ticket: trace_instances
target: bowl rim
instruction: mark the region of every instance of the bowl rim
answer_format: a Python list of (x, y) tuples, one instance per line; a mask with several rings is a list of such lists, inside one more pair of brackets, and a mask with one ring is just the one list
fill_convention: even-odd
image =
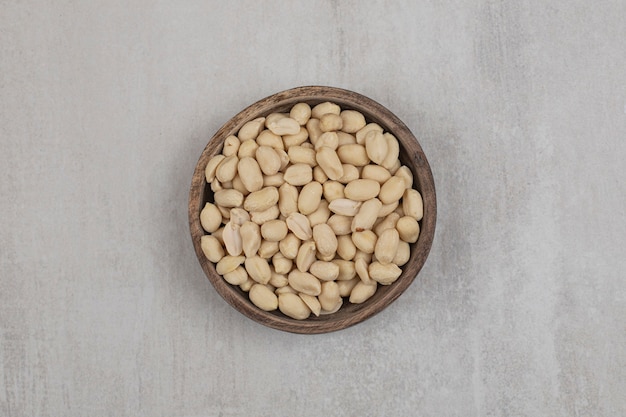
[[(387, 108), (370, 98), (352, 91), (336, 87), (311, 85), (292, 88), (268, 96), (246, 107), (229, 120), (211, 137), (200, 156), (194, 170), (189, 195), (188, 217), (191, 236), (196, 255), (205, 274), (215, 289), (225, 301), (245, 316), (265, 326), (292, 333), (309, 334), (327, 333), (343, 329), (365, 321), (382, 311), (400, 296), (413, 282), (425, 263), (433, 243), (437, 213), (435, 185), (431, 169), (420, 143), (406, 125)], [(411, 160), (410, 168), (414, 177), (414, 189), (418, 181), (424, 204), (424, 216), (420, 223), (420, 235), (416, 243), (412, 244), (410, 260), (402, 267), (402, 274), (392, 286), (379, 286), (377, 293), (383, 288), (388, 288), (383, 295), (359, 305), (347, 304), (356, 307), (350, 314), (340, 314), (346, 303), (337, 313), (303, 320), (292, 319), (279, 312), (266, 312), (255, 306), (239, 288), (228, 283), (216, 273), (214, 264), (207, 260), (200, 246), (200, 237), (206, 234), (201, 225), (199, 215), (204, 203), (204, 191), (207, 186), (204, 173), (208, 160), (222, 149), (223, 140), (230, 134), (236, 134), (244, 123), (257, 117), (268, 115), (271, 111), (283, 111), (302, 101), (313, 104), (329, 101), (337, 103), (344, 109), (357, 110), (364, 114), (368, 122), (374, 121), (397, 138), (401, 149), (400, 159)]]

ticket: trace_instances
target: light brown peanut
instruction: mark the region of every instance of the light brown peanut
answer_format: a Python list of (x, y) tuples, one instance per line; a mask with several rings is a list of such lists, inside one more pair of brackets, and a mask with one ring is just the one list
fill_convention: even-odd
[(340, 178), (344, 174), (342, 165), (340, 160), (336, 152), (332, 149), (324, 146), (319, 149), (316, 154), (316, 160), (319, 165), (324, 171), (328, 178), (332, 180), (336, 180)]
[(406, 216), (410, 216), (414, 218), (419, 221), (423, 218), (423, 201), (421, 195), (417, 190), (413, 189), (407, 189), (403, 196), (402, 204), (403, 212)]
[[(309, 317), (311, 311), (305, 303), (297, 294), (291, 293), (281, 293), (278, 297), (278, 306), (280, 311), (284, 314), (294, 319), (299, 320), (304, 320)], [(282, 288), (288, 288), (287, 286)]]
[(265, 311), (272, 311), (278, 309), (278, 298), (267, 286), (260, 284), (254, 284), (249, 291), (249, 297), (253, 304)]
[(256, 159), (250, 157), (244, 157), (239, 160), (237, 169), (239, 174), (239, 177), (244, 186), (249, 192), (253, 192), (261, 190), (263, 186), (263, 174)]
[(322, 196), (323, 192), (323, 188), (321, 184), (315, 181), (312, 181), (304, 186), (300, 192), (298, 199), (298, 208), (299, 212), (305, 215), (308, 215), (312, 213), (318, 208), (321, 201)]
[(213, 204), (207, 202), (202, 210), (200, 214), (200, 221), (203, 228), (206, 232), (212, 233), (220, 227), (221, 223), (222, 216), (220, 210)]
[(374, 254), (376, 257), (377, 261), (383, 264), (391, 263), (395, 256), (398, 248), (399, 240), (399, 235), (398, 231), (394, 228), (390, 228), (385, 230), (379, 237), (376, 243)]
[(288, 276), (289, 285), (294, 289), (299, 292), (310, 295), (315, 296), (319, 295), (322, 287), (320, 281), (313, 275), (307, 272), (303, 272), (297, 269), (291, 271)]
[(338, 243), (337, 238), (332, 229), (329, 225), (325, 224), (319, 224), (312, 228), (312, 236), (315, 243), (317, 249), (322, 256), (334, 256), (335, 252), (336, 252)]
[(358, 212), (354, 217), (351, 224), (351, 232), (360, 232), (366, 230), (371, 230), (374, 224), (378, 217), (378, 214), (383, 204), (376, 198), (372, 198), (364, 202), (363, 202)]
[(312, 167), (306, 164), (302, 163), (298, 163), (288, 167), (284, 173), (283, 177), (286, 182), (292, 185), (297, 186), (302, 186), (312, 181)]
[(383, 285), (388, 285), (396, 281), (401, 274), (402, 270), (396, 265), (392, 263), (387, 264), (383, 264), (379, 262), (374, 262), (369, 265), (369, 274), (372, 279), (377, 282)]
[(217, 263), (225, 254), (224, 250), (217, 238), (211, 235), (203, 235), (201, 238), (201, 248), (206, 258), (213, 263)]
[(411, 243), (416, 242), (419, 236), (420, 230), (419, 224), (415, 218), (409, 216), (405, 216), (400, 218), (396, 224), (396, 228), (399, 234), (400, 239), (406, 242)]
[(259, 283), (263, 284), (267, 284), (271, 277), (271, 272), (270, 267), (267, 260), (259, 256), (254, 256), (249, 258), (246, 258), (244, 262), (246, 271), (252, 279)]

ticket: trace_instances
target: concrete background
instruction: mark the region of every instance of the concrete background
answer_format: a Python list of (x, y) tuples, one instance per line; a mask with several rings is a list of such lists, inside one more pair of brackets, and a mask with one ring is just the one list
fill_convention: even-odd
[[(3, 1), (0, 11), (0, 416), (626, 416), (626, 163), (626, 3), (622, 1), (365, 1), (209, 1)], [(434, 170), (439, 202), (438, 228), (431, 255), (419, 278), (395, 304), (365, 323), (333, 334), (310, 336), (286, 334), (256, 324), (229, 307), (214, 291), (198, 265), (189, 239), (186, 212), (189, 183), (196, 160), (211, 135), (242, 107), (282, 89), (311, 84), (339, 86), (368, 95), (396, 113), (418, 136)]]

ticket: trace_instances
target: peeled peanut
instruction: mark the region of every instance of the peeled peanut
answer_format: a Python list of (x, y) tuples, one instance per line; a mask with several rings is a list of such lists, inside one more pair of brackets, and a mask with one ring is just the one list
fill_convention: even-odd
[(347, 260), (352, 260), (357, 251), (356, 247), (352, 241), (350, 235), (343, 235), (337, 237), (338, 244), (337, 247), (337, 253), (342, 259)]
[(409, 216), (405, 216), (400, 218), (396, 224), (396, 228), (399, 234), (400, 239), (406, 242), (411, 243), (416, 242), (419, 236), (420, 230), (419, 224), (415, 218)]
[(234, 285), (241, 285), (245, 283), (249, 278), (248, 274), (242, 266), (238, 266), (233, 270), (222, 275), (225, 281), (226, 280), (229, 284)]
[(369, 264), (365, 259), (361, 258), (360, 258), (356, 260), (355, 261), (355, 270), (361, 281), (365, 283), (370, 283), (371, 281), (371, 277), (370, 279), (368, 268)]
[[(258, 165), (263, 174), (268, 175), (272, 175), (277, 174), (280, 169), (281, 165), (281, 161), (279, 156), (277, 152), (271, 147), (267, 146), (260, 146), (256, 151), (256, 163), (258, 160)], [(239, 170), (240, 174), (243, 175), (241, 169), (241, 164)], [(245, 185), (245, 180), (243, 177), (242, 179)], [(252, 191), (258, 191), (256, 190), (249, 190)]]
[(312, 169), (309, 165), (302, 163), (298, 163), (288, 167), (284, 173), (283, 177), (286, 182), (294, 186), (301, 186), (306, 184), (312, 181)]
[(320, 128), (319, 125), (319, 119), (315, 118), (311, 118), (307, 121), (306, 125), (306, 129), (307, 129), (310, 141), (313, 144), (315, 144), (317, 140), (321, 135), (323, 133)]
[(215, 174), (218, 167), (221, 163), (226, 157), (221, 154), (216, 155), (209, 160), (205, 169), (205, 176), (207, 183), (211, 183), (215, 178)]
[(377, 236), (373, 231), (369, 230), (364, 230), (364, 231), (352, 233), (352, 240), (356, 247), (360, 250), (367, 253), (374, 253), (375, 246), (377, 241)]
[(281, 150), (284, 149), (284, 145), (281, 136), (274, 134), (270, 130), (266, 129), (266, 130), (261, 131), (256, 139), (256, 143), (261, 147), (263, 146), (273, 148), (277, 150)]
[(311, 117), (319, 119), (325, 114), (331, 113), (332, 114), (338, 115), (342, 112), (340, 106), (334, 103), (330, 102), (323, 102), (313, 107), (311, 113)]
[(336, 214), (347, 216), (353, 216), (357, 214), (360, 208), (362, 203), (352, 200), (343, 198), (333, 200), (329, 204), (329, 210)]
[(293, 146), (296, 146), (305, 143), (309, 137), (309, 133), (306, 128), (301, 126), (299, 132), (293, 135), (283, 135), (282, 139), (285, 149), (289, 149)]
[(254, 284), (249, 291), (249, 297), (253, 304), (265, 311), (272, 311), (278, 309), (278, 298), (267, 286), (260, 284)]
[(207, 202), (202, 210), (200, 214), (200, 221), (203, 228), (207, 232), (211, 233), (218, 229), (221, 224), (222, 216), (220, 210), (213, 204)]
[(373, 281), (369, 283), (359, 282), (355, 285), (350, 294), (349, 301), (354, 304), (358, 304), (362, 303), (366, 301), (374, 295), (377, 289), (377, 283)]
[(246, 258), (243, 256), (231, 256), (227, 255), (222, 258), (216, 265), (216, 272), (221, 275), (223, 275), (234, 270), (245, 261)]
[(342, 116), (332, 113), (326, 113), (320, 117), (320, 129), (324, 132), (328, 132), (340, 130), (342, 129), (343, 123)]
[(352, 216), (347, 216), (336, 214), (330, 216), (327, 223), (332, 229), (336, 236), (349, 235), (351, 231)]
[[(244, 157), (239, 160), (237, 167), (240, 179), (244, 186), (249, 192), (253, 192), (261, 190), (263, 186), (263, 174), (256, 159), (249, 157)], [(271, 148), (266, 148), (272, 151)]]
[(310, 295), (314, 296), (318, 296), (321, 291), (321, 284), (319, 280), (313, 275), (307, 272), (303, 272), (296, 269), (291, 271), (288, 276), (289, 285), (294, 289), (299, 292)]
[(220, 259), (221, 260), (225, 253), (223, 248), (219, 241), (214, 236), (210, 235), (203, 235), (201, 238), (201, 247), (202, 251), (208, 260), (216, 264)]
[(387, 143), (387, 154), (381, 164), (381, 165), (389, 170), (391, 170), (400, 163), (399, 158), (399, 145), (397, 139), (391, 134), (387, 132), (383, 135)]
[(373, 198), (377, 196), (380, 190), (380, 185), (377, 181), (369, 179), (358, 179), (353, 181), (352, 181), (345, 186), (344, 193), (346, 198), (356, 201), (365, 201)]
[(350, 164), (356, 166), (364, 166), (368, 164), (370, 160), (367, 154), (366, 149), (363, 145), (357, 144), (349, 144), (338, 147), (336, 152), (338, 157), (342, 163)]
[(365, 201), (361, 206), (358, 212), (354, 217), (352, 221), (351, 228), (351, 232), (360, 232), (366, 230), (371, 230), (374, 224), (378, 217), (379, 212), (383, 204), (376, 198), (372, 198), (372, 199)]
[(365, 142), (366, 152), (371, 161), (379, 165), (381, 164), (387, 155), (388, 151), (388, 145), (382, 133), (376, 130), (372, 130), (365, 135)]
[(362, 128), (358, 131), (356, 133), (356, 139), (358, 144), (364, 144), (365, 142), (365, 137), (369, 132), (373, 131), (377, 131), (382, 133), (383, 131), (382, 127), (375, 123), (369, 123)]
[(287, 226), (285, 222), (280, 220), (271, 220), (264, 223), (261, 227), (261, 234), (263, 238), (269, 241), (279, 241), (286, 237), (288, 230)]
[(269, 283), (271, 285), (278, 289), (288, 285), (288, 281), (287, 277), (288, 276), (283, 273), (277, 273), (276, 271), (272, 271), (271, 276)]
[(395, 255), (392, 261), (395, 265), (401, 266), (405, 265), (410, 259), (410, 244), (401, 240), (398, 243), (398, 247)]
[[(273, 255), (272, 260), (272, 264), (274, 268), (275, 273), (280, 274), (288, 274), (292, 270), (293, 264), (293, 260), (286, 258), (280, 251)], [(271, 284), (271, 279), (270, 282)]]
[(340, 296), (343, 297), (349, 297), (351, 293), (351, 292), (355, 286), (361, 280), (357, 277), (354, 278), (350, 280), (348, 280), (336, 281), (339, 289)]
[(258, 256), (259, 256), (265, 259), (269, 259), (276, 254), (279, 250), (279, 244), (278, 242), (268, 241), (262, 241), (261, 245), (259, 248), (258, 252)]
[(287, 227), (301, 240), (305, 241), (311, 239), (312, 235), (312, 230), (308, 218), (302, 214), (297, 212), (294, 212), (289, 215), (286, 220)]
[(316, 247), (320, 254), (324, 256), (334, 256), (337, 249), (338, 243), (337, 238), (331, 227), (327, 224), (320, 224), (313, 227), (312, 236), (315, 242)]
[(226, 156), (236, 155), (238, 151), (240, 145), (240, 141), (236, 136), (232, 135), (229, 135), (224, 141), (222, 152), (223, 155)]
[(354, 262), (341, 259), (335, 259), (330, 262), (336, 264), (339, 268), (339, 274), (336, 280), (350, 280), (356, 276), (355, 266)]
[(300, 130), (300, 124), (295, 120), (289, 117), (282, 117), (272, 121), (270, 123), (266, 124), (268, 129), (273, 133), (277, 135), (292, 135), (297, 134)]
[(311, 214), (318, 208), (321, 201), (322, 196), (323, 192), (323, 188), (321, 184), (315, 181), (313, 181), (305, 185), (300, 192), (298, 199), (298, 208), (299, 212), (305, 215)]
[(239, 159), (241, 159), (245, 157), (254, 157), (259, 146), (254, 140), (249, 140), (241, 143), (237, 155)]
[(339, 293), (339, 287), (335, 281), (326, 281), (321, 283), (321, 289), (318, 295), (318, 299), (320, 303), (323, 310), (331, 311), (335, 308), (338, 303), (341, 303), (341, 297)]
[(315, 242), (311, 241), (306, 241), (301, 244), (298, 251), (295, 261), (297, 269), (304, 272), (308, 271), (310, 267), (316, 259), (316, 249)]
[(376, 243), (374, 254), (376, 257), (377, 261), (383, 264), (391, 263), (395, 256), (398, 248), (399, 240), (399, 235), (398, 231), (394, 228), (390, 228), (382, 232), (378, 239)]
[(355, 133), (364, 127), (366, 123), (364, 116), (360, 112), (352, 110), (343, 110), (340, 114), (342, 121), (342, 125), (341, 129), (345, 132), (351, 133)]
[(349, 164), (342, 164), (343, 175), (336, 180), (342, 184), (348, 184), (360, 178), (359, 168), (358, 168), (353, 165)]
[(267, 175), (263, 177), (263, 187), (274, 186), (274, 187), (278, 187), (282, 186), (285, 182), (283, 177), (283, 173), (279, 172), (273, 175)]
[(322, 199), (317, 209), (312, 213), (307, 216), (309, 220), (311, 227), (313, 227), (319, 224), (326, 223), (328, 220), (331, 214), (330, 210), (328, 208), (328, 202)]
[(363, 166), (363, 169), (360, 176), (364, 179), (371, 179), (376, 181), (382, 185), (391, 177), (391, 173), (385, 168), (381, 166), (377, 165), (370, 165)]
[(337, 264), (331, 262), (323, 261), (316, 261), (311, 264), (309, 271), (310, 273), (319, 279), (323, 281), (329, 281), (336, 280), (339, 274), (339, 268)]
[(279, 187), (279, 200), (278, 204), (279, 208), (281, 214), (286, 217), (293, 213), (298, 212), (298, 189), (294, 186), (290, 184), (286, 183)]
[(302, 163), (313, 167), (317, 165), (316, 156), (316, 151), (312, 148), (296, 145), (298, 146), (291, 146), (288, 151), (288, 155), (290, 160), (292, 164), (298, 164)]
[(263, 129), (265, 121), (265, 117), (260, 117), (245, 123), (239, 131), (238, 133), (238, 137), (242, 142), (255, 139), (258, 135)]
[(326, 174), (323, 170), (319, 165), (316, 165), (313, 169), (313, 179), (321, 184), (323, 184), (328, 181), (328, 178)]
[(265, 222), (273, 220), (278, 218), (280, 214), (280, 211), (277, 205), (274, 205), (263, 211), (254, 211), (250, 212), (251, 221), (259, 225), (263, 225)]
[(403, 194), (405, 189), (404, 179), (400, 177), (393, 176), (384, 183), (381, 187), (379, 194), (379, 198), (383, 204), (389, 204), (393, 202), (399, 201)]
[(222, 234), (222, 238), (226, 249), (230, 256), (237, 256), (241, 254), (243, 249), (242, 244), (242, 239), (240, 233), (240, 226), (237, 224), (229, 221), (224, 227)]
[(263, 284), (267, 284), (271, 277), (271, 271), (267, 260), (259, 256), (253, 256), (245, 259), (245, 268), (251, 278), (257, 282)]
[[(289, 293), (281, 293), (278, 297), (278, 307), (281, 312), (286, 315), (297, 320), (303, 320), (309, 317), (311, 310), (305, 303), (297, 294)], [(287, 286), (282, 288), (288, 288)]]
[(405, 184), (405, 188), (410, 190), (413, 184), (413, 175), (409, 168), (406, 166), (401, 166), (395, 173), (394, 175), (403, 178)]
[(379, 224), (375, 226), (374, 230), (377, 235), (380, 236), (383, 232), (385, 230), (391, 228), (395, 228), (397, 222), (400, 217), (397, 213), (392, 212), (383, 219)]
[(297, 295), (300, 297), (315, 316), (319, 316), (320, 314), (321, 309), (321, 305), (317, 297), (302, 293), (301, 293)]
[(279, 246), (280, 251), (286, 258), (291, 259), (295, 259), (298, 253), (301, 243), (300, 239), (299, 239), (292, 233), (288, 233), (284, 239), (280, 241)]
[(356, 137), (353, 135), (344, 131), (339, 131), (338, 133), (337, 131), (338, 141), (338, 147), (345, 145), (352, 144), (356, 144)]
[(301, 102), (293, 106), (290, 111), (289, 116), (293, 119), (297, 121), (301, 125), (305, 125), (311, 116), (311, 110), (310, 106), (306, 103)]
[(223, 183), (229, 181), (233, 179), (237, 173), (237, 167), (239, 160), (236, 155), (231, 155), (223, 160), (217, 168), (216, 173), (216, 177), (219, 181)]
[(372, 279), (377, 282), (383, 285), (388, 285), (396, 281), (403, 271), (396, 265), (392, 263), (387, 264), (383, 264), (378, 262), (374, 262), (369, 265), (369, 274)]
[(220, 206), (229, 208), (241, 206), (244, 200), (244, 197), (242, 193), (236, 190), (232, 189), (228, 189), (226, 190), (221, 190), (214, 193), (214, 200), (217, 205)]
[(419, 221), (423, 218), (423, 201), (421, 195), (417, 190), (413, 189), (407, 189), (404, 193), (403, 197), (402, 204), (403, 211), (406, 216), (410, 216), (414, 218)]
[(336, 199), (345, 198), (344, 189), (344, 185), (337, 181), (328, 180), (323, 185), (323, 196), (329, 203)]
[(250, 193), (245, 199), (243, 205), (244, 209), (250, 212), (257, 211), (263, 211), (277, 204), (279, 197), (278, 190), (274, 187), (266, 187), (260, 190)]
[(319, 149), (316, 154), (316, 161), (330, 180), (337, 180), (344, 174), (342, 164), (342, 162), (339, 158), (336, 152), (331, 148), (324, 146)]

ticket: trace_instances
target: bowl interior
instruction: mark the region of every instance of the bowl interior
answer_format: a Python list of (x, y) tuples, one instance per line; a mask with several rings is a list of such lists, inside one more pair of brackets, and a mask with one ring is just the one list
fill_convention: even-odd
[[(264, 325), (281, 330), (298, 333), (322, 333), (342, 329), (360, 322), (379, 312), (400, 296), (412, 282), (426, 261), (433, 240), (436, 218), (436, 200), (433, 177), (427, 160), (419, 143), (404, 123), (383, 106), (372, 100), (357, 93), (337, 88), (312, 86), (300, 87), (275, 94), (253, 104), (242, 111), (225, 124), (212, 138), (201, 155), (195, 170), (190, 192), (189, 209), (190, 230), (197, 256), (205, 273), (219, 294), (231, 305), (250, 318)], [(411, 245), (411, 255), (409, 261), (402, 268), (403, 272), (394, 284), (387, 286), (380, 285), (374, 296), (362, 304), (352, 304), (345, 300), (341, 309), (334, 314), (314, 316), (302, 321), (289, 318), (278, 311), (266, 312), (259, 309), (250, 302), (246, 293), (238, 287), (228, 284), (216, 273), (214, 265), (206, 259), (200, 248), (200, 237), (205, 234), (200, 224), (199, 215), (206, 202), (213, 202), (213, 193), (204, 177), (204, 169), (210, 159), (221, 151), (224, 139), (229, 135), (236, 134), (247, 121), (276, 112), (288, 112), (296, 103), (305, 102), (312, 106), (327, 101), (335, 102), (343, 109), (357, 110), (362, 113), (368, 122), (378, 123), (384, 130), (393, 134), (398, 140), (400, 147), (400, 161), (410, 169), (414, 178), (413, 187), (421, 192), (424, 203), (424, 217), (420, 222), (420, 235), (417, 242)]]

